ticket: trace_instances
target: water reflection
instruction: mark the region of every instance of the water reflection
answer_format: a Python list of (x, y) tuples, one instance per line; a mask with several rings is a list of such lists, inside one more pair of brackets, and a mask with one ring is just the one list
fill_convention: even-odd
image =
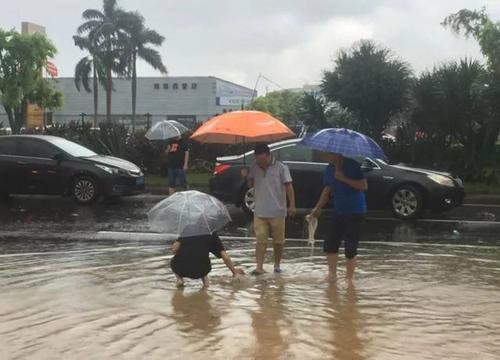
[(251, 312), (252, 323), (251, 324), (255, 337), (254, 359), (283, 359), (290, 345), (287, 339), (285, 341), (286, 333), (286, 329), (290, 329), (290, 323), (287, 317), (287, 312), (288, 306), (285, 299), (285, 288), (283, 283), (279, 283), (272, 286), (266, 283), (261, 283), (256, 290), (256, 300), (257, 308)]
[(333, 347), (333, 359), (358, 360), (364, 359), (363, 354), (363, 342), (361, 339), (361, 328), (362, 324), (358, 308), (358, 300), (355, 286), (353, 282), (348, 282), (346, 289), (339, 289), (337, 282), (333, 282), (326, 290), (326, 297), (328, 300), (328, 304), (333, 314), (331, 321), (329, 323), (331, 328)]
[(194, 342), (196, 337), (205, 340), (221, 323), (221, 314), (218, 308), (213, 305), (213, 299), (207, 290), (203, 289), (195, 292), (189, 293), (183, 289), (179, 289), (174, 292), (171, 302), (173, 311), (173, 317), (176, 321), (178, 329), (187, 337), (192, 337)]

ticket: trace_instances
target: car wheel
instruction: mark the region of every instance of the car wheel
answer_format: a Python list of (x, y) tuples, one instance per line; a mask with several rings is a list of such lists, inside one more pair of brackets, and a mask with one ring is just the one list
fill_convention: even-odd
[(396, 190), (393, 194), (391, 198), (391, 208), (395, 216), (401, 219), (405, 220), (418, 218), (421, 214), (423, 209), (423, 196), (421, 191), (414, 187), (410, 185), (403, 185)]
[(94, 202), (98, 199), (99, 195), (98, 186), (96, 180), (90, 177), (85, 176), (81, 177), (77, 177), (73, 183), (71, 192), (73, 197), (78, 203), (85, 204), (90, 204)]
[(255, 206), (255, 190), (252, 186), (252, 188), (246, 189), (242, 192), (242, 198), (241, 200), (242, 208), (248, 215), (252, 215), (254, 214)]

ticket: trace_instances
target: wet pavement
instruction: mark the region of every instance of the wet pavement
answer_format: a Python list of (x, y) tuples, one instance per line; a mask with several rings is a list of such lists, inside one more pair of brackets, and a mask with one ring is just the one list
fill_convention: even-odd
[[(283, 275), (268, 274), (256, 279), (249, 276), (233, 279), (219, 260), (214, 260), (209, 291), (200, 291), (200, 281), (189, 281), (185, 290), (177, 290), (169, 266), (168, 236), (150, 233), (146, 223), (146, 211), (162, 198), (144, 195), (84, 208), (64, 199), (19, 197), (0, 205), (0, 359), (182, 359), (438, 359), (497, 359), (500, 352), (500, 337), (497, 330), (500, 319), (500, 222), (500, 206), (475, 204), (438, 217), (434, 216), (417, 222), (401, 222), (382, 212), (370, 212), (364, 228), (357, 277), (351, 286), (344, 281), (343, 261), (339, 268), (339, 279), (333, 285), (325, 281), (325, 262), (320, 242), (311, 249), (303, 239), (303, 217), (289, 222)], [(234, 222), (222, 231), (225, 245), (236, 264), (249, 272), (254, 266), (251, 222), (237, 209), (230, 209)], [(317, 237), (322, 238), (327, 223), (322, 220)], [(271, 265), (269, 252), (268, 271)]]

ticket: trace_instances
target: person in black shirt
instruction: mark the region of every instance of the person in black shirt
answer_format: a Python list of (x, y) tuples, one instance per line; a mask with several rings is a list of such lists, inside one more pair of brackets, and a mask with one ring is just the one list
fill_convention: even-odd
[(187, 189), (186, 172), (188, 168), (189, 156), (189, 150), (187, 142), (180, 137), (178, 137), (168, 145), (166, 152), (167, 152), (167, 160), (169, 195), (172, 195), (175, 191), (177, 184), (183, 189)]
[(230, 257), (227, 253), (218, 235), (215, 231), (213, 234), (181, 237), (173, 243), (172, 248), (174, 255), (170, 264), (172, 271), (176, 274), (178, 287), (184, 287), (184, 277), (195, 279), (202, 279), (203, 287), (207, 288), (209, 284), (208, 279), (208, 275), (211, 270), (211, 262), (209, 256), (210, 253), (223, 260), (226, 266), (230, 269), (234, 276), (238, 275), (244, 275), (244, 272), (240, 269), (235, 268)]

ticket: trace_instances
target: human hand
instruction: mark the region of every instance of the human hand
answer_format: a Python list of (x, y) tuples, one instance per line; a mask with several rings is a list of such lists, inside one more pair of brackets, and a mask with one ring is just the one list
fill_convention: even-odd
[(244, 274), (245, 276), (245, 272), (241, 269), (237, 268), (234, 270), (234, 274), (233, 274), (234, 276), (241, 275), (243, 276)]
[(322, 209), (315, 207), (317, 208), (312, 209), (310, 215), (315, 217), (318, 218), (321, 216), (322, 210)]
[(339, 181), (344, 182), (346, 178), (346, 177), (341, 169), (337, 170), (335, 170), (335, 179)]
[(288, 209), (288, 216), (293, 218), (294, 216), (295, 218), (296, 214), (297, 211), (295, 206), (290, 206)]
[(242, 168), (240, 172), (242, 178), (244, 178), (248, 177), (248, 169), (246, 168)]

